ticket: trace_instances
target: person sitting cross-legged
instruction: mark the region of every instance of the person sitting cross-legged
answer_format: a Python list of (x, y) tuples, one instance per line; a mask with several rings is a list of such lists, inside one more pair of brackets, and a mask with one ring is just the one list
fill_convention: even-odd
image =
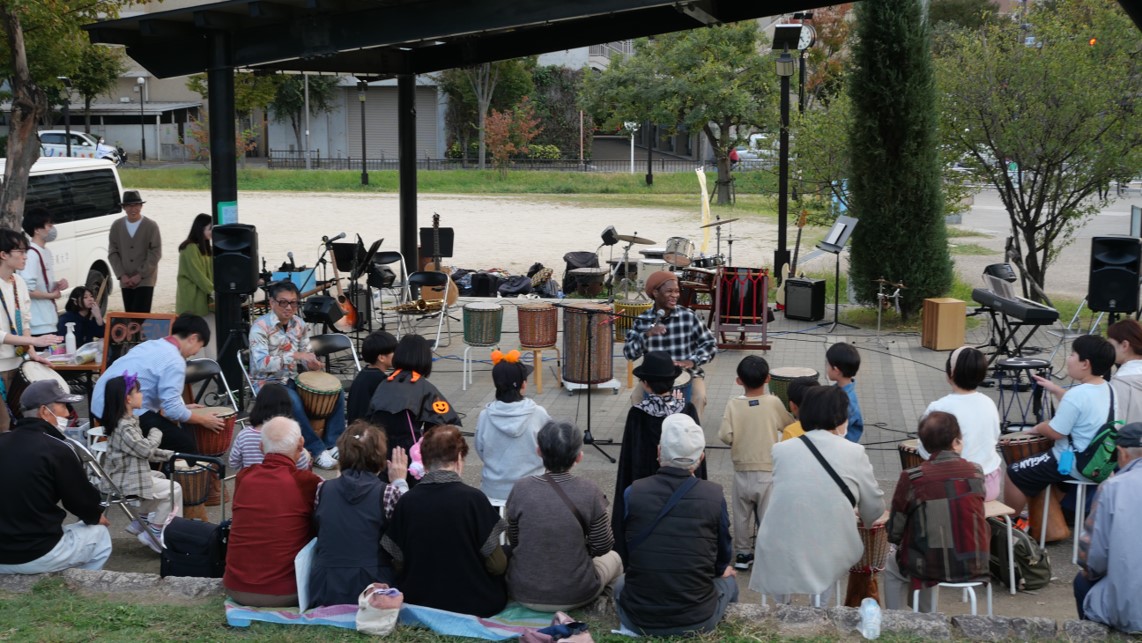
[[(931, 457), (920, 466), (902, 471), (897, 483), (887, 527), (889, 542), (895, 545), (895, 555), (889, 555), (885, 576), (885, 601), (887, 609), (902, 609), (906, 607), (905, 593), (941, 582), (965, 582), (987, 577), (989, 572), (991, 530), (986, 520), (984, 507), (985, 479), (980, 466), (962, 457), (963, 439), (956, 416), (946, 412), (933, 411), (921, 420), (918, 430), (920, 441)], [(920, 610), (927, 612), (936, 611), (931, 592), (921, 591)]]
[(614, 540), (603, 493), (592, 481), (571, 475), (571, 469), (582, 460), (583, 431), (570, 422), (548, 420), (537, 433), (538, 453), (546, 470), (544, 474), (525, 477), (516, 482), (507, 501), (506, 514), (512, 554), (507, 571), (508, 590), (513, 599), (532, 609), (545, 612), (568, 611), (590, 603), (615, 581), (622, 572), (622, 562), (617, 552), (613, 551)]

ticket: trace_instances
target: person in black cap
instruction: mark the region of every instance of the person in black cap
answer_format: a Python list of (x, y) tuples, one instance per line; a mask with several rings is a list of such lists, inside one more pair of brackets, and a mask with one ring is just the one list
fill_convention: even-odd
[(108, 258), (116, 277), (120, 282), (125, 312), (150, 313), (158, 266), (162, 254), (162, 243), (158, 224), (142, 215), (143, 201), (138, 191), (128, 190), (123, 193), (122, 203), (126, 216), (112, 223), (109, 233)]
[(1118, 472), (1099, 486), (1091, 505), (1079, 542), (1079, 571), (1073, 583), (1079, 618), (1102, 623), (1123, 632), (1142, 632), (1142, 553), (1137, 541), (1142, 530), (1142, 425), (1135, 421), (1120, 428), (1116, 445)]
[(545, 409), (526, 396), (527, 380), (533, 369), (520, 361), (520, 353), (516, 350), (505, 353), (498, 350), (492, 352), (492, 375), (496, 391), (496, 400), (488, 404), (478, 417), (475, 439), (475, 448), (484, 464), (481, 477), (481, 490), (491, 499), (506, 501), (515, 483), (525, 477), (544, 474), (544, 466), (538, 451), (537, 434), (550, 419)]
[[(619, 458), (615, 491), (613, 499), (612, 524), (616, 541), (616, 549), (626, 562), (627, 558), (623, 528), (625, 511), (624, 491), (635, 481), (655, 474), (659, 468), (658, 450), (663, 421), (667, 416), (680, 413), (690, 416), (695, 422), (699, 422), (698, 412), (694, 405), (686, 401), (674, 388), (675, 380), (683, 371), (667, 351), (651, 351), (646, 354), (642, 362), (633, 372), (645, 393), (644, 399), (628, 411)], [(707, 478), (705, 461), (696, 467), (695, 475), (702, 480)]]
[[(81, 401), (82, 397), (66, 393), (56, 381), (44, 380), (33, 383), (24, 391), (20, 401), (22, 416), (10, 432), (0, 434), (0, 485), (7, 491), (0, 495), (0, 574), (27, 574), (53, 572), (74, 567), (95, 570), (101, 569), (111, 554), (111, 541), (99, 491), (89, 482), (81, 462), (60, 431), (66, 425), (68, 413), (67, 404)], [(78, 517), (80, 522), (62, 526), (68, 512)]]

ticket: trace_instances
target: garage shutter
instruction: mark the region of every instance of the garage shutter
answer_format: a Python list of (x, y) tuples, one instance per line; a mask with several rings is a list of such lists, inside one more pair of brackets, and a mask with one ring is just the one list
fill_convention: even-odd
[[(398, 91), (396, 87), (370, 87), (367, 92), (366, 106), (367, 140), (367, 152), (370, 159), (395, 160), (399, 158), (397, 127), (398, 123), (397, 104)], [(416, 99), (417, 159), (438, 158), (437, 145), (438, 130), (437, 117), (437, 93), (435, 87), (416, 87)], [(347, 96), (348, 127), (346, 132), (348, 153), (355, 157), (361, 157), (361, 111), (356, 89), (348, 89)]]

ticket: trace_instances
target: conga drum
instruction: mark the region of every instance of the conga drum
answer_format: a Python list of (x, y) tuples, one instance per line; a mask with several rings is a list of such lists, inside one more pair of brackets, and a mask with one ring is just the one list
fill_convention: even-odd
[(334, 375), (321, 371), (310, 371), (299, 374), (296, 381), (297, 391), (305, 409), (307, 417), (311, 419), (311, 425), (317, 435), (322, 436), (324, 432), (324, 420), (332, 414), (342, 387), (341, 383)]
[(919, 439), (909, 439), (903, 441), (898, 444), (898, 451), (901, 463), (902, 471), (920, 466), (924, 461), (919, 452)]
[(501, 339), (503, 316), (503, 308), (500, 304), (484, 302), (468, 303), (463, 308), (463, 320), (464, 342), (470, 346), (495, 346), (499, 344)]
[(205, 407), (191, 410), (193, 415), (215, 415), (224, 421), (224, 428), (220, 431), (216, 432), (196, 424), (192, 426), (196, 443), (197, 453), (203, 455), (220, 456), (226, 453), (230, 446), (237, 417), (237, 411), (229, 407), (217, 406), (219, 407)]
[[(1071, 530), (1063, 515), (1060, 501), (1062, 493), (1051, 494), (1045, 511), (1043, 494), (1046, 491), (1028, 499), (1028, 508), (1030, 528), (1029, 532), (1033, 538), (1039, 538), (1046, 520), (1046, 542), (1053, 542), (1071, 537)], [(997, 447), (1009, 466), (1031, 457), (1049, 452), (1053, 446), (1053, 441), (1045, 436), (1024, 431), (1005, 434), (999, 438)]]
[(858, 607), (863, 599), (867, 597), (878, 598), (879, 594), (876, 574), (885, 569), (889, 550), (886, 527), (882, 525), (866, 528), (858, 523), (858, 532), (865, 549), (859, 562), (850, 568), (845, 601), (845, 606)]
[(799, 367), (791, 366), (775, 368), (770, 371), (770, 381), (768, 385), (770, 393), (776, 395), (787, 409), (789, 402), (788, 393), (788, 384), (799, 377), (813, 377), (815, 380), (819, 378), (819, 373), (814, 369), (807, 367)]
[[(623, 315), (634, 317), (639, 315), (648, 310), (653, 306), (653, 302), (642, 302), (630, 301), (624, 302), (616, 301), (614, 304), (614, 311), (616, 315)], [(614, 340), (617, 342), (625, 342), (626, 332), (633, 327), (634, 319), (626, 317), (620, 317), (614, 320)]]
[(597, 324), (611, 314), (612, 308), (609, 304), (591, 303), (567, 304), (564, 308), (564, 316), (563, 353), (564, 357), (563, 380), (579, 384), (599, 384), (613, 379), (612, 349), (613, 345), (613, 334)]
[(556, 345), (558, 330), (558, 316), (556, 308), (548, 303), (537, 303), (517, 306), (520, 347), (527, 349), (548, 348)]

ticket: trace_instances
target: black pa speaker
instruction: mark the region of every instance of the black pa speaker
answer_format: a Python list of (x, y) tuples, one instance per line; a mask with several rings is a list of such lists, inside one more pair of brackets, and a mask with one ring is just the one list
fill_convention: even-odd
[(1142, 270), (1142, 240), (1130, 237), (1096, 237), (1092, 239), (1090, 272), (1088, 288), (1087, 305), (1090, 310), (1100, 312), (1133, 313), (1139, 309), (1139, 277)]
[(823, 319), (825, 315), (825, 299), (826, 281), (819, 279), (797, 278), (788, 278), (783, 285), (786, 293), (785, 304), (785, 318), (804, 321), (818, 321)]
[(259, 276), (258, 267), (258, 239), (255, 226), (244, 224), (227, 224), (213, 227), (213, 243), (214, 255), (213, 262), (216, 292), (224, 294), (244, 294), (253, 293), (256, 289)]
[(325, 324), (332, 327), (344, 315), (335, 297), (320, 295), (315, 295), (305, 300), (302, 309), (302, 316), (305, 322), (315, 324)]

